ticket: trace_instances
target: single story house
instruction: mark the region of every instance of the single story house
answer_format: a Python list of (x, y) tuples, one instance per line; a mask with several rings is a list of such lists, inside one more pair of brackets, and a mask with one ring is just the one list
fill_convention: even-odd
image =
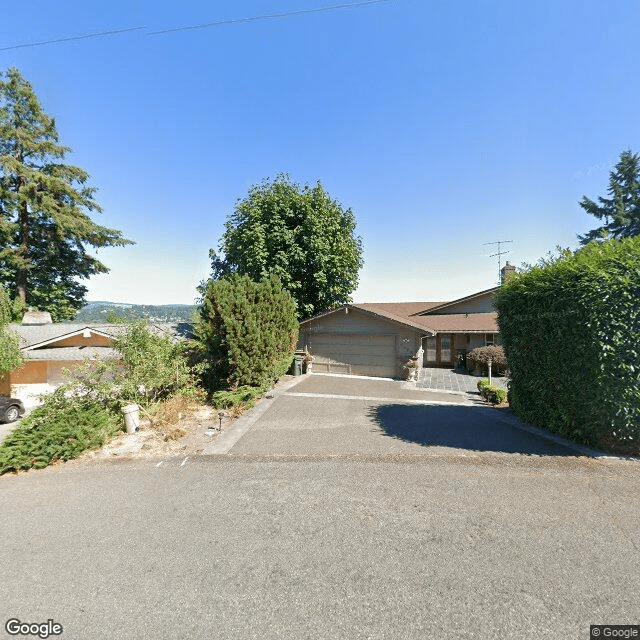
[[(298, 348), (313, 356), (313, 372), (340, 373), (381, 377), (403, 377), (403, 367), (409, 359), (416, 359), (419, 367), (453, 367), (466, 362), (466, 354), (475, 347), (496, 344), (498, 340), (497, 314), (492, 302), (493, 295), (500, 287), (494, 287), (448, 302), (415, 302), (346, 304), (338, 308), (322, 313), (301, 322)], [(502, 280), (516, 268), (508, 263), (502, 270)]]
[[(89, 324), (67, 323), (52, 323), (49, 313), (28, 311), (20, 324), (11, 324), (8, 328), (18, 335), (25, 362), (19, 367), (10, 372), (0, 372), (0, 394), (20, 398), (27, 407), (38, 404), (40, 395), (51, 392), (67, 381), (62, 370), (71, 368), (88, 360), (118, 359), (119, 355), (113, 346), (114, 340), (127, 332), (129, 325), (102, 323)], [(167, 334), (177, 339), (189, 333), (189, 325), (156, 323), (149, 326), (158, 335)]]

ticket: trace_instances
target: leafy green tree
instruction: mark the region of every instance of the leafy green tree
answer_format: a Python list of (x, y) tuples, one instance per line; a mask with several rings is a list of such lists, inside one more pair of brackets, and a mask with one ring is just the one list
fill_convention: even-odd
[(609, 198), (598, 197), (598, 204), (584, 196), (579, 205), (589, 214), (594, 216), (600, 220), (604, 220), (604, 224), (578, 237), (582, 246), (593, 240), (601, 240), (608, 236), (619, 239), (632, 236), (640, 235), (640, 154), (635, 154), (630, 150), (621, 152), (619, 161), (610, 174), (608, 192)]
[(212, 248), (210, 252), (213, 280), (234, 273), (248, 276), (256, 282), (271, 274), (276, 275), (295, 300), (299, 317), (306, 317), (350, 301), (350, 295), (357, 286), (359, 270), (363, 265), (361, 237), (355, 235), (356, 220), (351, 209), (345, 209), (335, 200), (330, 197), (320, 182), (312, 187), (306, 184), (303, 188), (292, 182), (287, 174), (280, 174), (273, 181), (265, 180), (262, 184), (252, 186), (244, 199), (238, 201), (225, 225), (226, 229), (219, 244), (220, 256)]
[(94, 198), (95, 188), (86, 185), (89, 175), (82, 169), (62, 162), (70, 149), (60, 144), (55, 120), (44, 112), (31, 86), (15, 68), (0, 74), (0, 281), (26, 305), (49, 311), (55, 321), (74, 317), (76, 310), (82, 306), (87, 289), (78, 281), (109, 270), (102, 262), (87, 253), (87, 246), (98, 248), (131, 244), (120, 232), (94, 223), (87, 213), (102, 210)]
[(285, 373), (291, 364), (299, 329), (293, 297), (282, 286), (277, 277), (273, 275), (259, 282), (253, 282), (248, 276), (233, 275), (217, 280), (210, 280), (206, 285), (199, 318), (196, 327), (196, 333), (205, 353), (208, 367), (205, 377), (207, 386), (211, 391), (224, 386), (236, 387), (245, 385), (259, 387), (271, 383)]
[(0, 284), (0, 372), (5, 371), (11, 371), (23, 363), (24, 359), (20, 349), (18, 336), (9, 330), (7, 326), (13, 319), (14, 308), (15, 306), (4, 288)]

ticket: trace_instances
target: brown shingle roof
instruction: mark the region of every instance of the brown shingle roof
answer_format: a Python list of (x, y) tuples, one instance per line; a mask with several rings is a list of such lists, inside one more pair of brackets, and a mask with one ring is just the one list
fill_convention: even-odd
[(415, 309), (420, 306), (422, 311), (444, 303), (421, 302), (419, 303), (367, 303), (350, 305), (409, 325), (414, 327), (426, 329), (433, 332), (498, 333), (497, 316), (496, 312), (460, 314), (415, 315)]
[(365, 303), (354, 305), (360, 308), (366, 309), (377, 312), (382, 311), (400, 317), (408, 317), (436, 306), (444, 304), (440, 301), (438, 302), (402, 302), (380, 303)]

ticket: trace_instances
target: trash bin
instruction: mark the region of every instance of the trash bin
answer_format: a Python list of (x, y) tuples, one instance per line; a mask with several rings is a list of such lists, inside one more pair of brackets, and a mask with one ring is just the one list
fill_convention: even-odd
[(304, 357), (296, 355), (295, 357), (294, 355), (293, 374), (294, 376), (298, 376), (302, 375), (303, 371), (303, 367)]
[(122, 411), (125, 417), (125, 422), (127, 434), (131, 434), (137, 432), (139, 429), (139, 408), (137, 404), (131, 404), (122, 408)]

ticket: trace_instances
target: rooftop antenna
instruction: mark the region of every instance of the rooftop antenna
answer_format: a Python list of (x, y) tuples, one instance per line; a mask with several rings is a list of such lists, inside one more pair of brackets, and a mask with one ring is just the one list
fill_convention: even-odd
[(498, 285), (501, 281), (501, 271), (502, 267), (501, 260), (501, 256), (511, 252), (509, 251), (501, 251), (501, 245), (507, 243), (512, 243), (512, 240), (508, 240), (504, 241), (499, 241), (493, 242), (483, 243), (483, 245), (497, 245), (498, 251), (495, 253), (490, 255), (489, 257), (493, 257), (498, 256)]

